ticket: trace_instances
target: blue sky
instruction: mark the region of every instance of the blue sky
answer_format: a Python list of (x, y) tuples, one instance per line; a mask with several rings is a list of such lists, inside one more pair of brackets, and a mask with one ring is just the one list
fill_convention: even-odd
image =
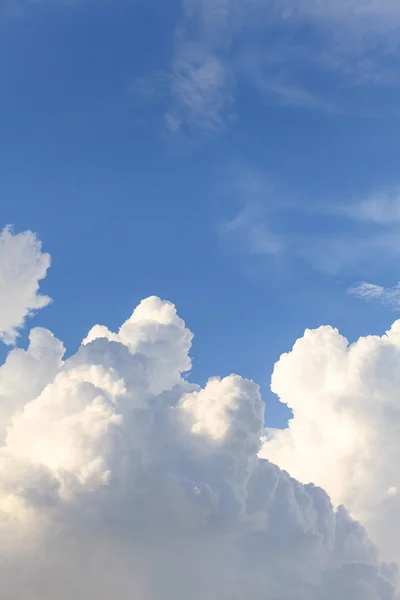
[[(306, 329), (332, 323), (351, 340), (368, 333), (381, 333), (390, 326), (398, 297), (390, 288), (397, 283), (400, 223), (399, 150), (399, 87), (397, 34), (400, 23), (400, 9), (395, 1), (340, 0), (333, 7), (322, 0), (241, 1), (228, 0), (177, 2), (126, 0), (110, 2), (24, 1), (4, 4), (0, 13), (0, 164), (1, 224), (35, 231), (52, 257), (52, 267), (42, 287), (55, 301), (34, 319), (36, 324), (46, 324), (73, 351), (95, 322), (117, 328), (142, 298), (154, 294), (173, 301), (195, 336), (193, 378), (202, 382), (210, 374), (237, 372), (260, 383), (267, 402), (270, 425), (284, 425), (287, 414), (268, 393), (272, 365)], [(360, 282), (372, 282), (375, 302), (365, 302), (365, 286), (352, 295), (347, 291)]]

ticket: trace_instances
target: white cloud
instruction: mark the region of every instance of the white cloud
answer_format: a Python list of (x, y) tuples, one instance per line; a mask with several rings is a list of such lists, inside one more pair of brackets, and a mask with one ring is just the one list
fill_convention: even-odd
[(397, 185), (376, 190), (366, 198), (340, 207), (342, 212), (359, 221), (368, 221), (382, 226), (395, 225), (400, 222), (400, 189)]
[[(186, 22), (177, 38), (171, 82), (171, 91), (173, 102), (173, 106), (167, 114), (167, 123), (172, 130), (181, 129), (186, 126), (194, 126), (206, 131), (216, 131), (224, 127), (224, 117), (233, 103), (233, 86), (234, 80), (230, 67), (215, 50), (215, 44), (212, 37), (209, 44), (202, 39), (190, 39), (184, 28), (190, 25)], [(186, 20), (190, 20), (188, 11), (186, 11)]]
[(255, 205), (248, 205), (243, 208), (235, 217), (223, 224), (221, 231), (222, 235), (230, 237), (234, 236), (235, 240), (242, 239), (244, 250), (252, 255), (259, 256), (271, 256), (276, 255), (284, 250), (284, 240), (278, 235), (269, 230), (266, 219), (261, 216)]
[(318, 17), (323, 20), (330, 19), (337, 19), (341, 20), (345, 18), (349, 21), (361, 25), (370, 24), (375, 30), (384, 22), (392, 27), (400, 22), (400, 8), (397, 0), (338, 0), (334, 3), (327, 0), (287, 0), (286, 4), (301, 13)]
[(175, 32), (175, 51), (172, 63), (172, 77), (171, 90), (173, 105), (167, 116), (167, 124), (172, 122), (174, 130), (195, 127), (204, 131), (217, 131), (224, 128), (226, 120), (234, 115), (234, 95), (236, 79), (236, 68), (230, 52), (232, 42), (237, 31), (241, 29), (248, 7), (244, 8), (242, 0), (186, 0), (182, 2), (183, 10), (183, 17)]
[(50, 263), (50, 258), (48, 254), (42, 253), (40, 243), (32, 232), (15, 234), (7, 227), (0, 234), (0, 340), (8, 344), (13, 344), (18, 336), (18, 331), (24, 324), (26, 318), (30, 316), (37, 310), (46, 306), (51, 300), (47, 297), (39, 294), (39, 283), (45, 276)]
[[(235, 101), (235, 87), (243, 81), (257, 88), (267, 99), (331, 114), (355, 109), (370, 114), (375, 110), (368, 102), (364, 93), (354, 99), (351, 94), (357, 87), (382, 85), (397, 88), (400, 82), (396, 69), (390, 62), (398, 49), (398, 32), (400, 28), (400, 9), (397, 0), (339, 0), (335, 2), (325, 0), (185, 0), (183, 4), (183, 18), (176, 31), (172, 76), (173, 107), (166, 117), (174, 130), (190, 125), (205, 130), (221, 129), (232, 112)], [(313, 89), (297, 76), (304, 71), (304, 64), (312, 72), (341, 78), (339, 86), (337, 78), (328, 96), (323, 90)], [(300, 42), (297, 33), (306, 24), (310, 29), (309, 40)]]
[[(368, 194), (363, 198), (351, 198), (346, 202), (341, 199), (327, 203), (311, 203), (273, 186), (264, 173), (236, 164), (224, 176), (230, 183), (218, 189), (219, 195), (225, 197), (225, 205), (239, 205), (233, 215), (227, 216), (218, 229), (223, 241), (234, 242), (235, 250), (239, 249), (253, 258), (263, 257), (267, 260), (285, 260), (287, 264), (306, 264), (319, 271), (332, 275), (344, 272), (358, 278), (364, 277), (374, 269), (379, 270), (383, 263), (397, 263), (400, 255), (400, 240), (398, 188), (394, 187), (383, 188)], [(396, 288), (381, 294), (385, 302), (395, 304)], [(372, 286), (368, 289), (356, 286), (352, 292), (372, 297)], [(376, 296), (379, 288), (374, 288)]]
[(279, 204), (283, 208), (285, 204), (277, 191), (263, 173), (247, 168), (240, 164), (237, 164), (223, 175), (223, 184), (218, 189), (219, 196), (224, 196), (227, 204), (239, 205), (235, 213), (220, 224), (219, 233), (225, 241), (233, 241), (234, 248), (241, 250), (253, 257), (266, 257), (271, 258), (279, 256), (286, 251), (286, 241), (285, 236), (274, 231), (271, 224), (275, 215), (279, 210)]
[(221, 600), (249, 598), (256, 600), (394, 600), (395, 566), (380, 564), (377, 551), (362, 528), (341, 508), (334, 510), (326, 493), (313, 485), (304, 486), (258, 455), (265, 411), (257, 385), (236, 375), (211, 378), (203, 389), (189, 382), (182, 376), (190, 367), (189, 351), (192, 337), (172, 304), (154, 297), (143, 300), (116, 334), (99, 324), (93, 328), (76, 354), (63, 361), (63, 345), (44, 329), (33, 329), (28, 350), (13, 350), (0, 371), (0, 393), (3, 407), (0, 446), (0, 571), (3, 597), (18, 600), (69, 600), (76, 597), (91, 599), (179, 600), (183, 598)]
[(400, 309), (400, 283), (391, 288), (386, 287), (366, 282), (362, 282), (349, 289), (349, 293), (360, 298), (361, 299), (371, 301), (369, 300), (377, 301), (388, 307), (398, 310)]
[(275, 367), (272, 379), (272, 390), (292, 409), (294, 416), (286, 430), (266, 430), (266, 439), (261, 455), (270, 459), (304, 483), (312, 482), (325, 488), (336, 504), (344, 503), (350, 510), (351, 514), (367, 526), (369, 532), (386, 557), (400, 559), (400, 553), (396, 526), (400, 519), (400, 496), (397, 492), (400, 484), (399, 446), (400, 432), (399, 376), (400, 370), (400, 320), (383, 336), (366, 336), (351, 344), (334, 329), (327, 327), (305, 332), (304, 337), (298, 340), (289, 354), (282, 355)]
[(176, 104), (173, 110), (167, 113), (167, 125), (172, 130), (180, 130), (185, 124), (194, 125), (204, 130), (215, 131), (223, 128), (223, 120), (222, 115), (232, 101), (230, 86), (230, 75), (225, 65), (216, 56), (199, 54), (196, 58), (187, 56), (176, 58), (174, 65), (174, 72), (172, 82), (172, 94)]
[[(35, 398), (42, 392), (48, 381), (54, 377), (62, 366), (62, 358), (64, 354), (63, 345), (48, 330), (41, 328), (34, 328), (29, 335), (29, 346), (26, 351), (16, 348), (9, 353), (5, 362), (0, 368), (0, 441), (3, 441), (5, 430), (11, 418), (18, 414), (26, 404)], [(24, 376), (20, 377), (22, 372)]]

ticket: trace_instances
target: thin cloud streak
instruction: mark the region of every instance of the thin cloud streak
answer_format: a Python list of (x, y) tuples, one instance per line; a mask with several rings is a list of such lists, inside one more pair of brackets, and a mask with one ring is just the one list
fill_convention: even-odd
[[(242, 81), (247, 81), (271, 101), (332, 114), (352, 111), (351, 91), (358, 88), (384, 85), (393, 90), (400, 86), (395, 64), (391, 65), (388, 57), (395, 56), (398, 45), (396, 35), (400, 27), (400, 9), (398, 3), (391, 0), (380, 2), (369, 0), (358, 2), (347, 0), (336, 2), (297, 0), (274, 1), (256, 0), (247, 3), (242, 0), (220, 0), (216, 2), (192, 0), (183, 4), (183, 18), (176, 31), (175, 55), (173, 60), (171, 89), (172, 105), (166, 118), (174, 123), (174, 128), (194, 127), (200, 130), (221, 131), (234, 110), (235, 100), (235, 87)], [(295, 66), (306, 66), (316, 74), (323, 73), (340, 78), (341, 97), (336, 97), (340, 86), (335, 86), (334, 97), (325, 97), (297, 80)], [(310, 27), (310, 39), (300, 44), (294, 41), (298, 30), (306, 24)], [(373, 114), (373, 107), (361, 107), (362, 112)], [(356, 104), (360, 112), (360, 103), (357, 99)]]
[[(353, 275), (362, 274), (374, 266), (378, 268), (387, 260), (400, 258), (400, 227), (398, 221), (399, 202), (397, 193), (390, 188), (372, 193), (365, 199), (357, 199), (347, 203), (338, 202), (323, 206), (292, 201), (285, 193), (274, 189), (265, 174), (245, 168), (236, 168), (230, 177), (233, 182), (227, 194), (239, 205), (238, 211), (220, 226), (219, 232), (224, 242), (233, 243), (249, 256), (265, 257), (265, 261), (285, 259), (289, 263), (306, 263), (312, 268), (331, 275), (347, 272)], [(313, 225), (308, 226), (308, 219)]]
[(400, 283), (399, 283), (392, 287), (386, 287), (379, 285), (366, 282), (362, 282), (349, 289), (349, 294), (353, 295), (363, 300), (370, 301), (376, 301), (394, 310), (400, 310)]

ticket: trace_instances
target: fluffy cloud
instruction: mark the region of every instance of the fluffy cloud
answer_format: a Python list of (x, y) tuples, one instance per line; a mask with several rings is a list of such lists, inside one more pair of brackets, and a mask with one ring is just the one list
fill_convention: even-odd
[(332, 327), (322, 327), (314, 331), (306, 331), (303, 338), (297, 340), (291, 352), (282, 356), (275, 367), (272, 379), (272, 390), (293, 410), (294, 416), (286, 430), (266, 430), (266, 438), (260, 456), (267, 457), (305, 483), (311, 481), (327, 490), (335, 504), (345, 503), (353, 516), (366, 525), (369, 533), (387, 558), (400, 559), (397, 531), (400, 515), (400, 466), (398, 461), (400, 433), (399, 375), (400, 371), (400, 320), (385, 335), (364, 337), (351, 344)]
[(192, 337), (171, 303), (152, 297), (143, 301), (115, 334), (103, 326), (94, 326), (76, 354), (65, 360), (63, 346), (48, 330), (32, 329), (29, 348), (12, 350), (0, 371), (1, 419), (0, 464), (0, 570), (3, 596), (15, 600), (70, 600), (77, 597), (100, 600), (112, 597), (140, 600), (193, 598), (275, 600), (394, 600), (395, 566), (380, 563), (376, 549), (360, 525), (352, 520), (344, 508), (334, 509), (325, 491), (311, 484), (303, 485), (258, 455), (265, 411), (257, 385), (236, 375), (211, 378), (203, 389), (183, 377), (190, 367), (189, 351)]
[(50, 302), (49, 298), (38, 293), (39, 283), (45, 276), (50, 263), (50, 255), (42, 253), (40, 243), (32, 232), (13, 235), (10, 229), (6, 228), (0, 234), (0, 340), (10, 344), (14, 343), (18, 334), (18, 329), (23, 326), (25, 319), (35, 311), (45, 306)]

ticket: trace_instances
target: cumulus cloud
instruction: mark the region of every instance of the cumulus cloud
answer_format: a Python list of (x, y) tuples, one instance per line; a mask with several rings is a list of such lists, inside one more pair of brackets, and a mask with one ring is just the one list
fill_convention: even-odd
[(336, 329), (323, 327), (313, 331), (307, 330), (302, 338), (296, 341), (291, 352), (282, 356), (275, 366), (272, 378), (272, 389), (292, 410), (294, 415), (287, 429), (281, 431), (268, 429), (260, 456), (267, 457), (304, 483), (313, 482), (327, 490), (335, 504), (345, 504), (353, 516), (367, 526), (368, 532), (387, 558), (400, 559), (397, 531), (397, 524), (400, 518), (400, 468), (398, 459), (400, 432), (399, 377), (400, 369), (400, 320), (384, 336), (364, 336), (351, 345)]
[(171, 303), (153, 297), (143, 300), (116, 334), (100, 324), (91, 329), (76, 354), (65, 360), (63, 345), (46, 329), (32, 329), (28, 349), (12, 349), (0, 371), (1, 420), (0, 437), (0, 570), (3, 596), (15, 600), (68, 600), (79, 597), (100, 600), (112, 597), (141, 600), (179, 599), (184, 598), (290, 600), (394, 600), (396, 566), (380, 562), (376, 548), (369, 540), (364, 529), (341, 507), (335, 511), (326, 492), (312, 484), (301, 484), (259, 455), (265, 408), (257, 385), (236, 375), (210, 378), (204, 388), (189, 382), (184, 375), (191, 367), (189, 355), (192, 336)]
[(0, 232), (0, 340), (8, 344), (13, 344), (18, 336), (18, 331), (24, 324), (26, 318), (30, 316), (37, 310), (44, 307), (50, 302), (50, 298), (39, 294), (39, 283), (45, 276), (50, 263), (50, 256), (42, 252), (40, 243), (33, 233), (29, 232), (14, 235), (9, 227)]

